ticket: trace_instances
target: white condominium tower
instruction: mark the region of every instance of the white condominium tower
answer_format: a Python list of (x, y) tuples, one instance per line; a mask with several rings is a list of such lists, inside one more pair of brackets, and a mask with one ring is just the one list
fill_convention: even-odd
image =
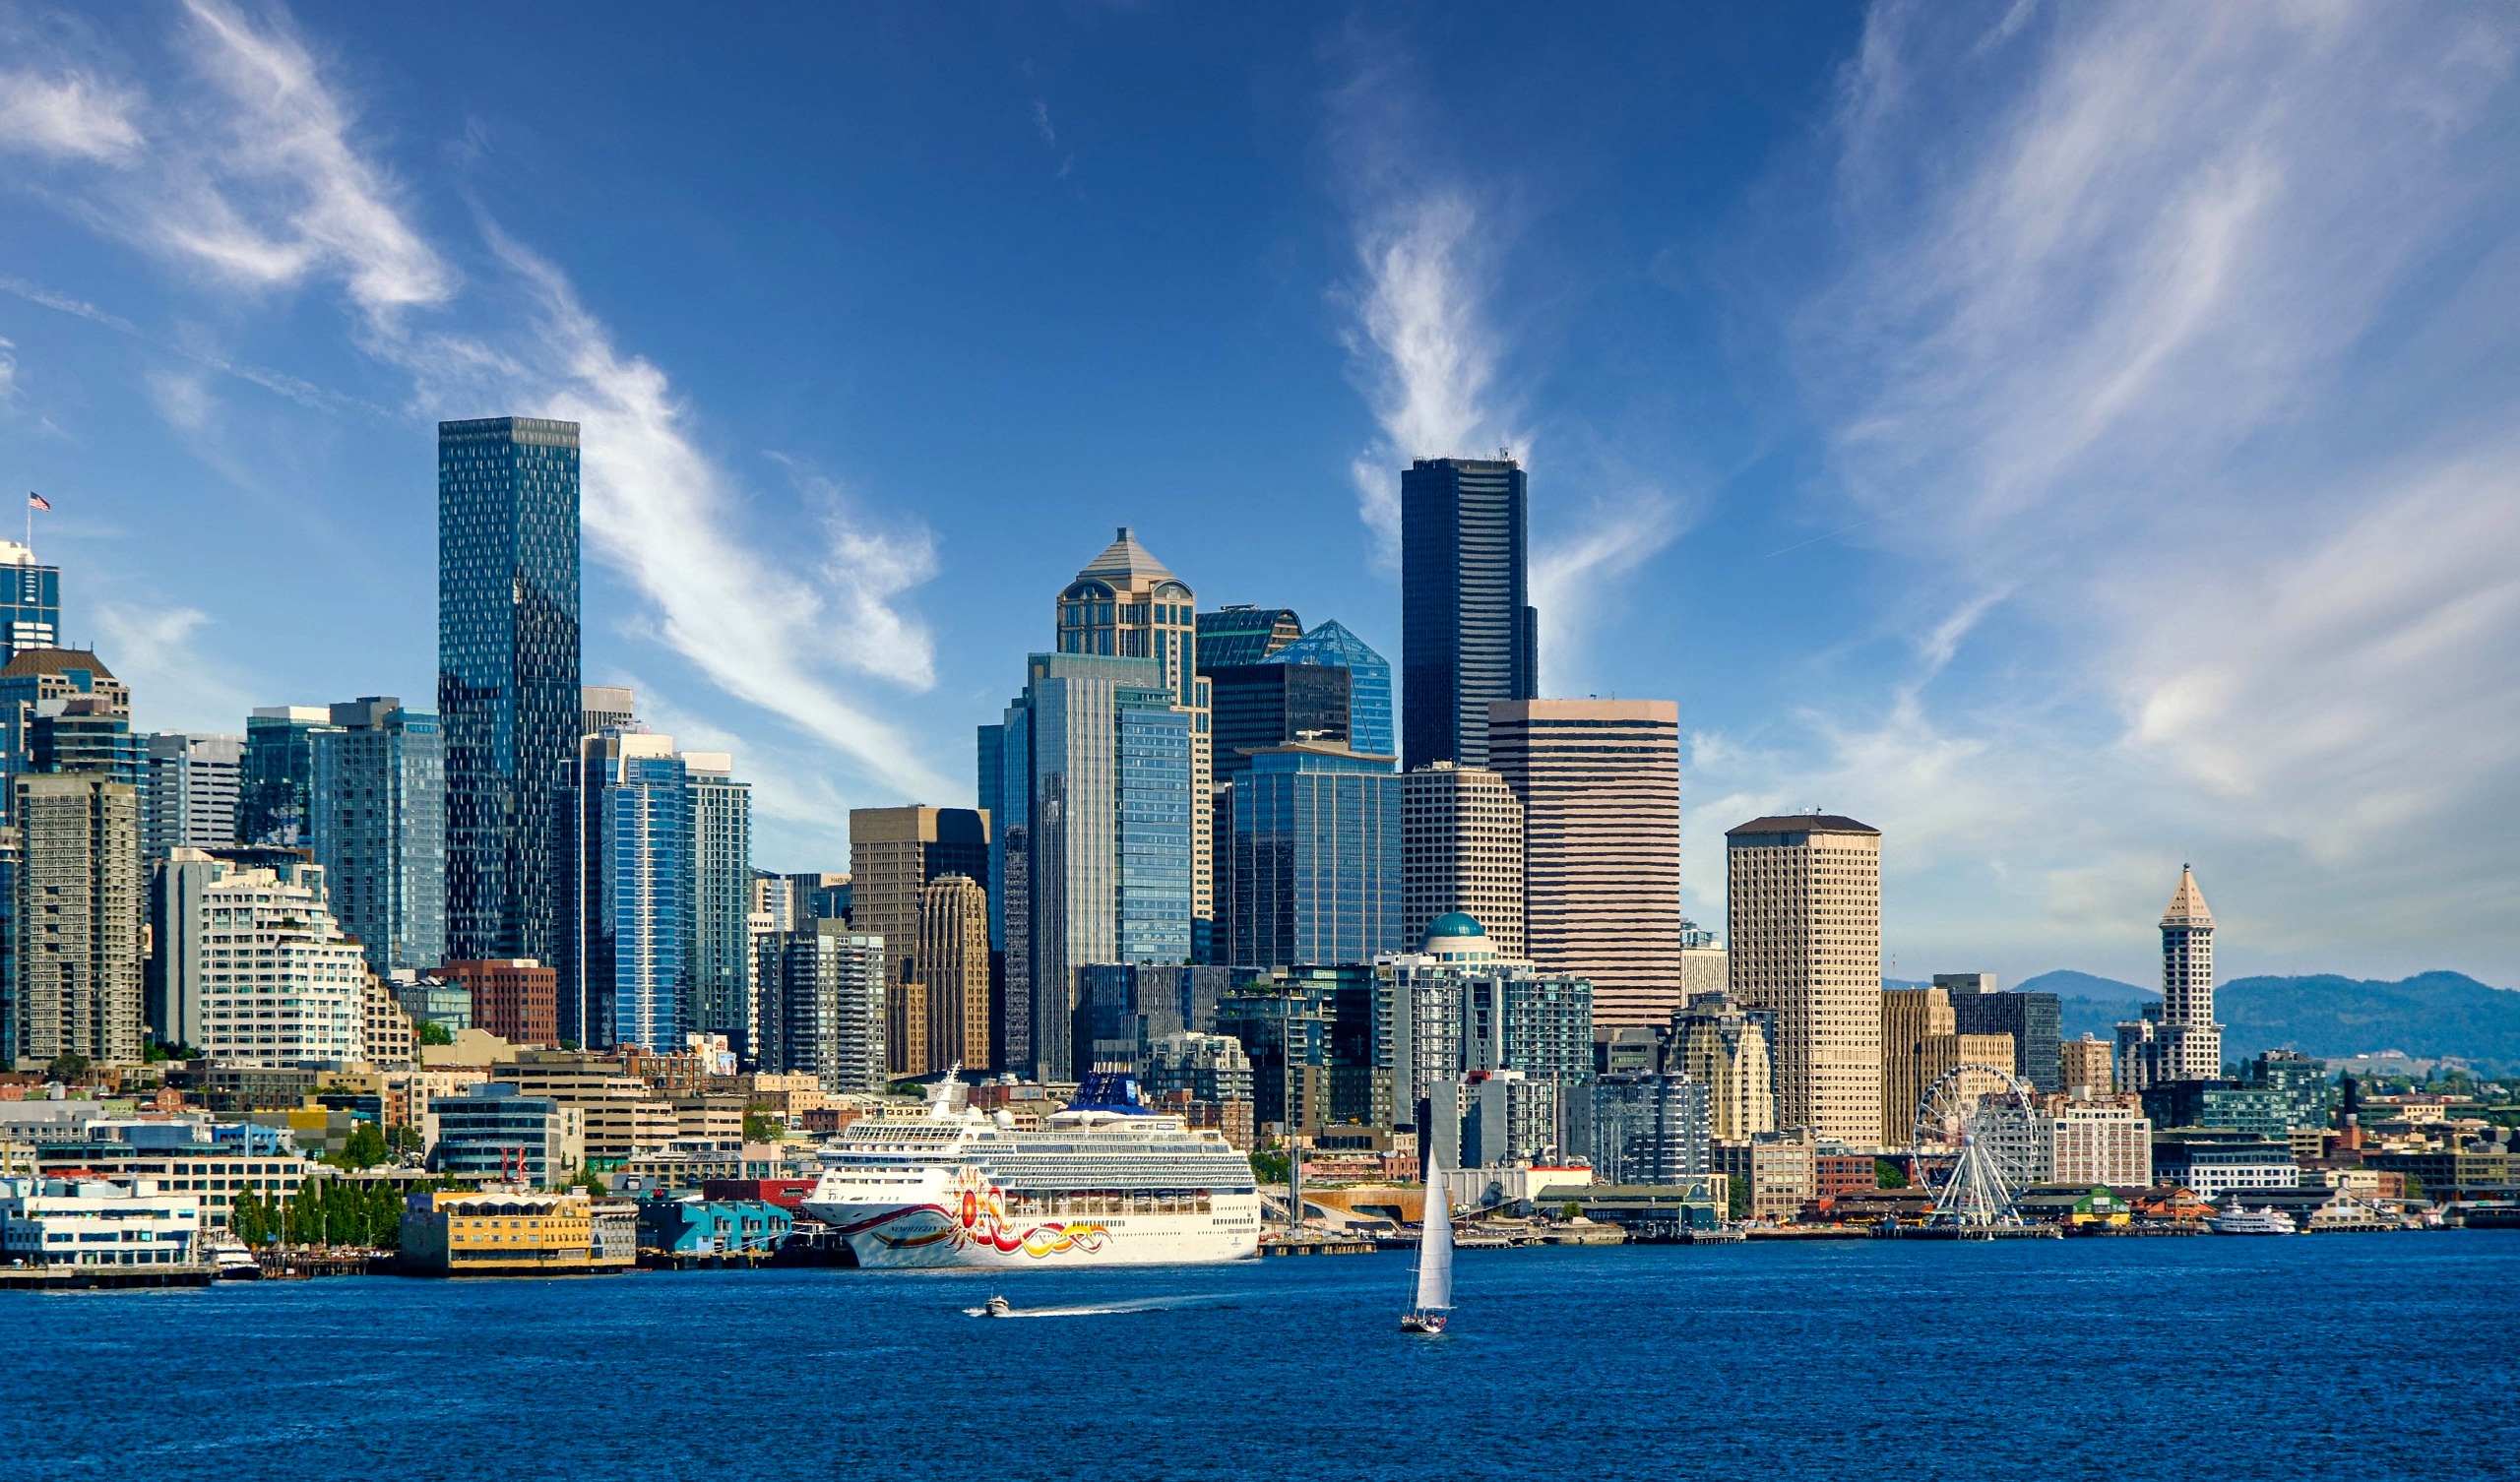
[(1524, 805), (1525, 939), (1528, 958), (1545, 971), (1583, 976), (1593, 984), (1595, 1021), (1603, 1025), (1665, 1025), (1682, 1005), (1677, 705), (1670, 701), (1524, 700), (1490, 704), (1487, 726), (1487, 758)]
[(1845, 816), (1814, 814), (1762, 817), (1728, 831), (1730, 968), (1733, 997), (1746, 1007), (1772, 1012), (1777, 1023), (1775, 1081), (1780, 1128), (1808, 1127), (1820, 1137), (1869, 1147), (1881, 1134), (1881, 985), (1879, 928), (1880, 834), (1877, 830)]

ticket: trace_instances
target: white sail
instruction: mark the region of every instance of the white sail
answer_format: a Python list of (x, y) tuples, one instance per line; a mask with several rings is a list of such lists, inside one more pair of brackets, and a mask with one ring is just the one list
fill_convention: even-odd
[(1415, 1309), (1421, 1312), (1449, 1310), (1451, 1306), (1453, 1250), (1449, 1212), (1448, 1181), (1431, 1159), (1425, 1171), (1425, 1187)]

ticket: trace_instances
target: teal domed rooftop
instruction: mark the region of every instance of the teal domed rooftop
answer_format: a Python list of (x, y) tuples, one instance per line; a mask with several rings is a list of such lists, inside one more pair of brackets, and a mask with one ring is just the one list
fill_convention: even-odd
[(1449, 912), (1432, 919), (1425, 933), (1425, 940), (1430, 943), (1438, 938), (1485, 937), (1485, 930), (1475, 918), (1463, 912)]

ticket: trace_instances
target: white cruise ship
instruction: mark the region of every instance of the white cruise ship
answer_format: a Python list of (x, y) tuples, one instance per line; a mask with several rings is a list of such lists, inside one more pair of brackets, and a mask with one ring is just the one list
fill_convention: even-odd
[(967, 1088), (951, 1075), (933, 1089), (924, 1116), (861, 1118), (824, 1149), (824, 1169), (803, 1207), (847, 1238), (862, 1266), (873, 1267), (1010, 1267), (1216, 1263), (1253, 1257), (1260, 1232), (1260, 1202), (1249, 1161), (1214, 1130), (1188, 1131), (1178, 1118), (1153, 1114), (1137, 1105), (1127, 1078), (1090, 1078), (1077, 1102), (1033, 1132), (1018, 1130), (1003, 1112), (988, 1117), (967, 1107)]

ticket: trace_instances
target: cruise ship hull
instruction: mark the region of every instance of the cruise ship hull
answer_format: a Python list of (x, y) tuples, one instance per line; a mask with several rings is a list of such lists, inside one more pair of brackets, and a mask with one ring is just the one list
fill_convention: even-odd
[(848, 1240), (861, 1266), (876, 1268), (978, 1267), (1008, 1269), (1223, 1263), (1256, 1256), (1261, 1215), (1257, 1194), (1219, 1193), (1201, 1201), (1205, 1208), (1155, 1210), (1131, 1207), (1032, 1215), (1010, 1209), (1004, 1193), (967, 1167), (914, 1192), (898, 1186), (850, 1188), (851, 1179), (828, 1178), (803, 1204), (806, 1212), (832, 1226)]

